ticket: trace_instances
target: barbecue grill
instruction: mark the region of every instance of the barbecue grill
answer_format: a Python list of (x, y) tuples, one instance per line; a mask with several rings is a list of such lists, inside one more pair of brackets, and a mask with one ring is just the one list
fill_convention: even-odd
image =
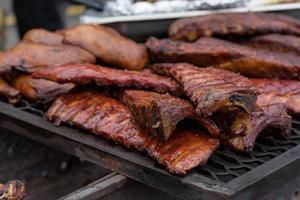
[(249, 154), (244, 154), (236, 153), (225, 148), (220, 148), (213, 156), (205, 167), (194, 169), (185, 176), (177, 176), (170, 173), (145, 154), (133, 151), (114, 144), (85, 131), (65, 126), (57, 127), (48, 122), (44, 114), (43, 106), (37, 104), (33, 104), (23, 100), (16, 108), (4, 102), (0, 101), (0, 127), (20, 134), (50, 146), (117, 172), (125, 176), (181, 198), (188, 199), (231, 199), (256, 198), (268, 192), (300, 174), (298, 170), (300, 166), (300, 120), (294, 119), (293, 124), (292, 134), (289, 140), (282, 140), (270, 138), (259, 138), (253, 152)]

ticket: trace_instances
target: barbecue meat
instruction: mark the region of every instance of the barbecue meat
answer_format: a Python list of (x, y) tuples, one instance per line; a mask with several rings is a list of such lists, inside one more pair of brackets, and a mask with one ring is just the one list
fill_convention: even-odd
[(110, 86), (126, 88), (133, 88), (153, 90), (162, 93), (169, 92), (173, 94), (180, 94), (180, 89), (179, 85), (175, 81), (170, 78), (161, 76), (155, 74), (151, 74), (142, 72), (121, 70), (100, 66), (89, 64), (66, 64), (62, 65), (53, 67), (45, 68), (33, 74), (33, 77), (38, 78), (42, 78), (61, 83), (73, 82), (74, 83), (84, 85), (92, 83), (107, 87)]
[(271, 79), (251, 79), (251, 80), (253, 84), (260, 92), (260, 94), (256, 103), (260, 106), (263, 106), (277, 103), (281, 103), (286, 105), (288, 113), (292, 115), (300, 116), (300, 82), (296, 81), (281, 80)]
[(173, 63), (178, 62), (185, 62), (194, 64), (200, 67), (209, 66), (213, 66), (240, 73), (247, 76), (286, 79), (293, 79), (300, 80), (300, 57), (283, 53), (273, 52), (265, 50), (248, 47), (217, 39), (204, 37), (193, 43), (189, 43), (178, 41), (172, 41), (168, 39), (160, 40), (153, 38), (149, 39), (146, 44), (150, 51), (150, 55), (153, 62), (169, 62)]
[(187, 129), (177, 129), (167, 141), (161, 141), (157, 138), (145, 133), (139, 129), (129, 109), (124, 105), (118, 101), (99, 92), (95, 91), (82, 91), (84, 92), (72, 93), (57, 98), (47, 113), (48, 118), (58, 125), (62, 122), (86, 129), (96, 134), (105, 138), (124, 145), (128, 147), (148, 152), (148, 154), (155, 158), (158, 162), (167, 167), (170, 172), (183, 175), (189, 170), (199, 165), (204, 165), (208, 159), (219, 145), (218, 139), (205, 135), (201, 132), (191, 128)]
[(38, 43), (50, 45), (58, 45), (63, 43), (63, 35), (58, 33), (47, 31), (49, 30), (41, 29), (33, 29), (29, 31), (24, 35), (23, 40), (26, 41), (33, 43)]
[(206, 36), (218, 36), (223, 37), (236, 36), (253, 35), (271, 33), (278, 33), (287, 34), (300, 35), (300, 22), (293, 18), (286, 16), (277, 14), (261, 13), (228, 13), (224, 14), (218, 14), (189, 18), (180, 19), (176, 21), (170, 26), (169, 31), (169, 35), (172, 39), (179, 40), (194, 41), (201, 37)]
[(5, 184), (0, 184), (0, 199), (3, 200), (22, 200), (24, 199), (26, 195), (26, 191), (25, 186), (21, 181), (10, 181)]
[(24, 74), (18, 76), (14, 79), (12, 84), (16, 89), (20, 91), (21, 95), (30, 100), (34, 102), (47, 103), (48, 103), (52, 101), (58, 97), (72, 90), (75, 86), (75, 84), (71, 83), (60, 84), (55, 82), (50, 81), (43, 79), (33, 79), (30, 75)]
[(219, 130), (217, 126), (209, 119), (198, 117), (192, 104), (186, 100), (174, 97), (168, 94), (161, 94), (154, 92), (145, 91), (139, 90), (125, 90), (120, 96), (121, 101), (131, 110), (133, 115), (140, 126), (141, 129), (146, 131), (157, 137), (167, 140), (175, 130), (179, 122), (185, 119), (193, 119), (198, 122), (208, 130), (211, 134), (215, 136), (219, 135)]
[(64, 35), (64, 42), (68, 44), (77, 45), (91, 52), (98, 58), (102, 60), (106, 63), (123, 68), (133, 70), (138, 70), (143, 68), (148, 61), (148, 57), (146, 49), (143, 45), (137, 43), (127, 38), (122, 36), (117, 32), (115, 30), (108, 27), (97, 25), (82, 25), (72, 28), (61, 31)]
[(20, 92), (14, 88), (9, 85), (5, 80), (0, 77), (0, 96), (2, 96), (6, 97), (9, 102), (9, 103), (14, 104), (16, 104), (20, 99)]
[(88, 52), (80, 48), (72, 46), (66, 45), (48, 45), (36, 43), (22, 42), (15, 46), (14, 48), (1, 53), (0, 54), (0, 73), (10, 72), (14, 68), (19, 70), (28, 72), (32, 72), (42, 67), (48, 66), (52, 66), (58, 64), (63, 64), (72, 62), (77, 63), (81, 63), (86, 62), (91, 63), (95, 63), (96, 60), (94, 56)]
[(281, 104), (272, 104), (274, 105), (269, 105), (258, 107), (255, 111), (250, 114), (240, 112), (231, 127), (231, 131), (235, 133), (231, 135), (241, 135), (239, 136), (228, 137), (228, 135), (224, 136), (223, 142), (232, 147), (234, 150), (241, 151), (251, 152), (254, 146), (257, 136), (263, 131), (265, 132), (269, 131), (271, 136), (279, 136), (288, 137), (291, 131), (291, 118), (286, 112), (286, 107)]
[(254, 104), (256, 100), (257, 92), (248, 79), (237, 74), (220, 69), (210, 67), (208, 68), (201, 68), (185, 63), (178, 63), (176, 64), (156, 64), (151, 67), (153, 71), (159, 74), (171, 76), (181, 84), (185, 93), (195, 105), (197, 114), (204, 117), (207, 117), (219, 111), (227, 111), (231, 112), (232, 109), (239, 108), (249, 113), (254, 109)]
[(300, 37), (287, 35), (273, 34), (267, 34), (269, 35), (258, 36), (251, 39), (247, 42), (244, 44), (257, 48), (266, 49), (268, 50), (281, 52), (285, 53), (294, 54), (298, 56), (300, 56)]

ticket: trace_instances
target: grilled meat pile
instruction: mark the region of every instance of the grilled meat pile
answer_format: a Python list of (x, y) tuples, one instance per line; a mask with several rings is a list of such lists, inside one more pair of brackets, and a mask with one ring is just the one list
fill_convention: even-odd
[[(230, 147), (233, 151), (252, 152), (257, 136), (288, 138), (291, 131), (291, 115), (298, 115), (300, 111), (299, 95), (300, 77), (300, 59), (297, 47), (298, 36), (300, 32), (300, 21), (289, 17), (275, 14), (234, 13), (236, 14), (221, 14), (178, 20), (172, 24), (169, 31), (170, 39), (149, 38), (145, 45), (137, 43), (121, 35), (114, 30), (105, 26), (83, 25), (53, 32), (41, 29), (35, 29), (28, 32), (20, 43), (12, 49), (0, 53), (0, 95), (5, 96), (12, 103), (16, 103), (20, 95), (33, 102), (38, 102), (48, 108), (46, 115), (51, 122), (58, 126), (63, 124), (83, 129), (119, 144), (145, 152), (167, 168), (170, 172), (182, 175), (197, 166), (203, 166), (221, 143), (225, 148)], [(264, 78), (265, 79), (250, 79), (244, 76)]]

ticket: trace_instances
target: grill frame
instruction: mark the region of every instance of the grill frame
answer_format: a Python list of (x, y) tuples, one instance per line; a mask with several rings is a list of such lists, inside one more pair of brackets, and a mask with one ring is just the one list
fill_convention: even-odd
[[(249, 171), (227, 182), (213, 179), (203, 175), (194, 170), (185, 176), (179, 176), (173, 175), (158, 165), (154, 160), (142, 153), (127, 149), (85, 131), (66, 126), (56, 127), (46, 120), (39, 110), (24, 101), (22, 107), (14, 107), (6, 103), (0, 101), (0, 128), (17, 133), (57, 149), (117, 172), (125, 176), (181, 198), (188, 199), (242, 199), (255, 198), (267, 193), (284, 183), (300, 175), (300, 170), (296, 169), (300, 167), (300, 142), (295, 146)], [(294, 128), (300, 138), (300, 121), (295, 121)]]

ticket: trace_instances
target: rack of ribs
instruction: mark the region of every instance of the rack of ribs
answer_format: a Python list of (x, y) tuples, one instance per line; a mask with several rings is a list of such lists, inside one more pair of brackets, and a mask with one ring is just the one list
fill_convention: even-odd
[(12, 86), (18, 90), (19, 92), (20, 90), (21, 95), (27, 99), (33, 102), (38, 102), (44, 104), (46, 104), (52, 101), (58, 97), (72, 90), (75, 86), (75, 84), (71, 83), (60, 84), (55, 82), (50, 81), (43, 79), (34, 79), (29, 75), (25, 74), (21, 74), (16, 77), (12, 82)]
[(235, 107), (250, 113), (253, 111), (258, 92), (256, 90), (248, 79), (237, 74), (224, 70), (210, 67), (208, 68), (199, 68), (190, 64), (184, 63), (178, 63), (174, 64), (166, 63), (154, 64), (151, 69), (155, 72), (159, 74), (170, 76), (176, 80), (183, 88), (184, 92), (196, 106), (196, 111), (199, 116), (208, 117), (220, 111), (227, 112), (225, 111), (231, 112)]
[(26, 191), (25, 186), (21, 181), (10, 181), (5, 184), (0, 184), (0, 199), (3, 200), (22, 200), (24, 199), (26, 195)]
[(169, 39), (164, 39), (160, 40), (152, 37), (147, 41), (146, 45), (150, 52), (150, 57), (153, 62), (171, 62), (169, 63), (184, 62), (190, 63), (200, 67), (213, 66), (240, 73), (247, 76), (254, 77), (288, 79), (300, 80), (300, 57), (284, 53), (274, 52), (262, 49), (258, 49), (229, 42), (223, 40), (205, 37), (201, 38), (194, 43), (190, 43), (179, 41), (173, 41)]
[(54, 124), (58, 125), (62, 123), (73, 125), (85, 129), (114, 142), (125, 145), (126, 147), (133, 148), (146, 152), (167, 168), (170, 172), (183, 175), (188, 171), (195, 167), (204, 165), (219, 145), (219, 140), (202, 132), (192, 128), (184, 129), (178, 128), (167, 141), (163, 141), (144, 132), (139, 129), (130, 110), (119, 101), (108, 96), (98, 91), (90, 91), (92, 90), (66, 94), (56, 99), (50, 108), (47, 113), (49, 120), (54, 121)]
[(116, 66), (127, 69), (135, 70), (139, 70), (144, 67), (148, 60), (148, 56), (147, 51), (143, 44), (139, 44), (121, 35), (118, 32), (111, 28), (99, 25), (82, 25), (60, 31), (64, 36), (64, 43), (78, 46), (87, 50), (91, 52), (98, 58), (108, 64)]
[(42, 67), (48, 66), (52, 66), (58, 64), (63, 64), (72, 62), (77, 63), (96, 63), (96, 58), (92, 54), (81, 48), (68, 45), (47, 45), (38, 43), (22, 42), (13, 48), (9, 50), (0, 53), (0, 74), (7, 73), (11, 72), (12, 69), (15, 69), (27, 72), (32, 72)]
[(296, 81), (283, 80), (269, 79), (251, 79), (252, 82), (255, 87), (259, 90), (260, 94), (256, 103), (260, 106), (263, 106), (277, 103), (281, 103), (286, 105), (287, 110), (289, 114), (299, 116), (300, 112), (300, 82)]
[(291, 118), (286, 112), (286, 107), (282, 104), (271, 104), (263, 106), (258, 106), (251, 114), (239, 112), (237, 116), (229, 129), (234, 133), (230, 135), (221, 135), (222, 142), (229, 146), (233, 149), (237, 151), (246, 152), (251, 152), (255, 144), (256, 138), (261, 134), (262, 134), (274, 137), (287, 138), (291, 131)]
[(172, 79), (168, 77), (160, 76), (152, 73), (146, 72), (133, 71), (127, 70), (129, 71), (105, 67), (99, 65), (85, 64), (64, 64), (66, 65), (61, 65), (42, 69), (34, 73), (33, 76), (35, 78), (41, 78), (61, 83), (66, 83), (71, 82), (79, 85), (83, 85), (95, 83), (98, 85), (106, 87), (113, 86), (113, 87), (130, 88), (142, 89), (151, 90), (161, 93), (169, 92), (175, 95), (179, 95), (181, 93), (181, 89), (177, 82)]
[(5, 80), (0, 77), (0, 95), (6, 97), (6, 98), (10, 104), (17, 104), (15, 103), (19, 102), (21, 95), (20, 97), (20, 92), (16, 89), (10, 86)]
[(205, 128), (209, 131), (211, 135), (218, 136), (219, 134), (219, 130), (217, 126), (209, 119), (198, 117), (195, 111), (194, 107), (189, 101), (182, 99), (174, 97), (168, 94), (159, 94), (159, 93), (140, 90), (127, 90), (120, 92), (119, 97), (122, 102), (130, 109), (136, 121), (139, 125), (141, 129), (146, 131), (151, 134), (164, 140), (167, 140), (176, 129), (177, 128), (177, 124), (185, 119), (192, 119), (198, 122)]
[(299, 56), (300, 54), (300, 37), (289, 35), (272, 34), (268, 34), (268, 35), (259, 36), (255, 37), (244, 43), (242, 43), (252, 47), (274, 51), (285, 53), (293, 54)]
[(56, 45), (63, 44), (63, 38), (64, 38), (62, 34), (54, 32), (51, 32), (47, 30), (38, 28), (39, 29), (32, 29), (25, 34), (23, 38), (23, 41), (25, 41), (33, 43), (38, 43), (50, 45)]
[(194, 41), (201, 37), (207, 36), (209, 37), (213, 36), (220, 37), (228, 37), (237, 36), (254, 35), (270, 33), (278, 33), (296, 35), (300, 35), (300, 21), (297, 20), (291, 17), (286, 16), (277, 14), (261, 13), (226, 13), (222, 14), (217, 14), (197, 17), (180, 19), (171, 24), (169, 31), (169, 36), (175, 40), (179, 40)]

